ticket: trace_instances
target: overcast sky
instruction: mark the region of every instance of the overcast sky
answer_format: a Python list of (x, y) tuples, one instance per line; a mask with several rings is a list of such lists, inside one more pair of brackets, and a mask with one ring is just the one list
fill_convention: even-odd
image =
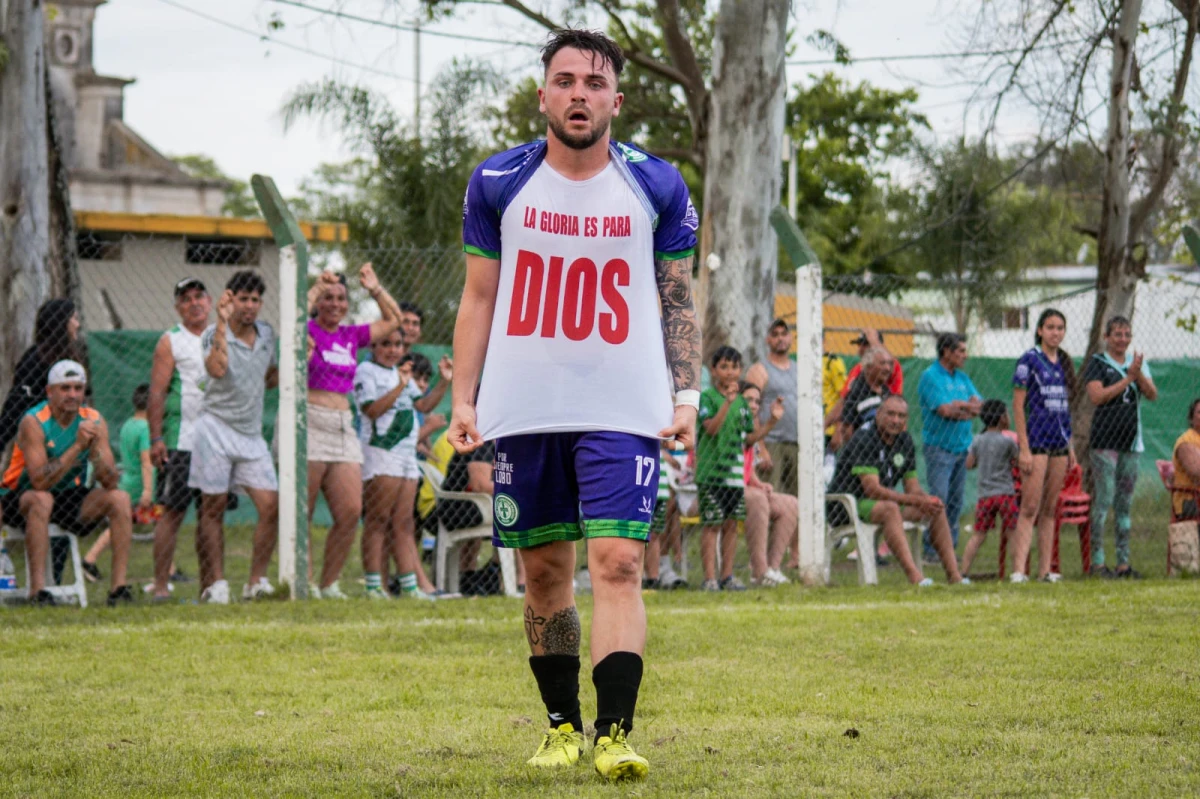
[[(125, 121), (167, 154), (206, 153), (228, 173), (243, 179), (256, 172), (272, 175), (286, 195), (318, 164), (348, 157), (335, 132), (307, 122), (285, 134), (278, 110), (291, 88), (329, 76), (365, 85), (386, 96), (401, 113), (411, 113), (416, 79), (413, 34), (325, 15), (268, 0), (112, 0), (96, 12), (94, 59), (99, 73), (137, 79), (125, 92)], [(813, 0), (798, 5), (792, 19), (799, 45), (794, 60), (826, 57), (802, 42), (816, 28), (831, 30), (857, 57), (956, 52), (955, 26), (964, 21), (952, 0)], [(927, 114), (939, 139), (956, 136), (963, 128), (968, 87), (950, 71), (952, 60), (861, 63), (835, 68), (848, 78), (894, 88), (917, 84), (922, 96), (918, 108)], [(485, 57), (513, 79), (535, 72), (537, 50), (517, 44), (476, 42), (422, 35), (420, 77), (426, 87), (440, 67), (456, 56)], [(427, 30), (518, 42), (537, 42), (544, 32), (505, 7), (470, 5), (457, 18), (428, 25)], [(302, 0), (308, 5), (403, 23), (392, 0)], [(1010, 118), (1000, 132), (1002, 140), (1030, 135), (1033, 125)], [(789, 66), (789, 83), (832, 66)], [(264, 40), (274, 14), (285, 24)]]

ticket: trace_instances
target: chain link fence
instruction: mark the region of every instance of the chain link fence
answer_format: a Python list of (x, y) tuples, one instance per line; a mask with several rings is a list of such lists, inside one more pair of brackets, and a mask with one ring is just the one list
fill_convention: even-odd
[[(1200, 305), (1200, 276), (1194, 268), (1152, 266), (1138, 289), (1127, 351), (1145, 354), (1141, 372), (1151, 378), (1158, 394), (1152, 400), (1143, 389), (1121, 390), (1101, 404), (1124, 405), (1136, 400), (1136, 411), (1094, 414), (1088, 384), (1115, 385), (1128, 373), (1124, 362), (1105, 363), (1103, 355), (1085, 359), (1096, 295), (1092, 268), (1068, 267), (1028, 270), (1022, 279), (982, 283), (887, 276), (828, 277), (824, 283), (822, 357), (826, 378), (825, 412), (833, 410), (865, 348), (855, 343), (866, 329), (879, 332), (883, 349), (896, 362), (910, 410), (909, 427), (919, 452), (924, 448), (921, 384), (936, 362), (938, 334), (953, 330), (964, 334), (967, 355), (962, 367), (984, 400), (1001, 400), (1014, 423), (1013, 381), (1019, 359), (1033, 347), (1038, 319), (1048, 307), (1059, 310), (1067, 325), (1061, 347), (1071, 355), (1077, 377), (1070, 387), (1071, 416), (1081, 465), (1091, 466), (1091, 454), (1079, 445), (1087, 441), (1126, 442), (1131, 431), (1103, 426), (1137, 424), (1143, 452), (1131, 458), (1136, 490), (1125, 469), (1115, 491), (1132, 495), (1135, 520), (1149, 529), (1165, 529), (1168, 500), (1155, 468), (1158, 461), (1170, 461), (1175, 441), (1188, 427), (1187, 408), (1200, 391), (1200, 332), (1196, 328), (1196, 310)], [(74, 310), (82, 326), (75, 337), (69, 314), (44, 325), (22, 385), (1, 387), (9, 397), (4, 443), (9, 451), (21, 413), (43, 399), (45, 371), (55, 359), (78, 357), (89, 370), (87, 402), (107, 420), (117, 466), (126, 476), (141, 471), (133, 436), (122, 432), (135, 414), (134, 390), (149, 382), (154, 351), (164, 332), (181, 322), (173, 289), (187, 277), (201, 280), (213, 302), (212, 323), (217, 299), (231, 275), (246, 268), (260, 273), (267, 287), (258, 319), (279, 327), (278, 251), (270, 239), (84, 232), (78, 237), (80, 290)], [(314, 248), (310, 280), (324, 267), (348, 274), (349, 322), (374, 322), (380, 312), (355, 279), (360, 263), (371, 262), (384, 286), (405, 309), (404, 345), (429, 361), (429, 390), (437, 389), (439, 359), (450, 352), (465, 266), (459, 247), (415, 248), (400, 244), (367, 248), (352, 243)], [(437, 531), (486, 526), (486, 511), (469, 502), (437, 500), (427, 479), (414, 499), (413, 523), (426, 554)], [(479, 472), (453, 456), (440, 434), (449, 415), (449, 394), (417, 420), (425, 422), (419, 446), (426, 463), (445, 476), (443, 490), (470, 490)], [(225, 515), (227, 543), (223, 554), (231, 586), (240, 586), (248, 575), (255, 511), (244, 498)], [(154, 574), (153, 507), (143, 507), (136, 516), (129, 582), (140, 589)], [(798, 319), (791, 284), (779, 281), (773, 310), (794, 332), (792, 350), (813, 340), (810, 320)], [(460, 563), (468, 591), (497, 590), (500, 569), (468, 548)], [(195, 510), (185, 516), (174, 553), (176, 571), (191, 579), (200, 571), (193, 545)], [(318, 574), (330, 515), (322, 501), (316, 512), (312, 552)], [(356, 545), (341, 578), (347, 594), (363, 578)], [(263, 420), (263, 439), (272, 441), (278, 395), (267, 390)], [(961, 519), (965, 530), (974, 518), (977, 478), (968, 477)], [(197, 583), (174, 581), (173, 596), (195, 600)], [(833, 450), (849, 431), (839, 430), (840, 412), (827, 429)], [(763, 329), (757, 350), (745, 354), (745, 371), (768, 350)], [(928, 486), (927, 458), (919, 457), (921, 481)], [(107, 573), (108, 556), (92, 559)], [(432, 577), (432, 556), (424, 555), (424, 567)], [(978, 420), (970, 422), (972, 436), (983, 430)], [(703, 387), (713, 383), (706, 363)], [(385, 540), (394, 542), (394, 520)], [(16, 547), (19, 578), (23, 555)], [(373, 357), (365, 347), (359, 360)], [(363, 505), (375, 504), (369, 492)]]

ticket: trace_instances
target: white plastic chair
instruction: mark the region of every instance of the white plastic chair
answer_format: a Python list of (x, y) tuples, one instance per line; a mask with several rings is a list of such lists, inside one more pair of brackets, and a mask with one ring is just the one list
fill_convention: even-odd
[[(83, 574), (82, 563), (77, 536), (61, 529), (58, 525), (50, 524), (48, 529), (50, 541), (56, 538), (66, 538), (69, 542), (74, 578), (74, 583), (55, 586), (53, 576), (53, 558), (48, 545), (45, 561), (45, 587), (57, 600), (77, 603), (82, 608), (86, 608), (88, 603), (86, 585)], [(26, 551), (25, 558), (25, 588), (19, 588), (9, 596), (16, 598), (28, 598), (28, 588), (30, 580), (30, 562)], [(23, 531), (6, 526), (3, 532), (6, 543), (25, 542), (25, 535)]]
[[(425, 479), (429, 482), (438, 505), (447, 500), (459, 500), (471, 502), (478, 508), (482, 521), (478, 526), (457, 530), (447, 530), (439, 514), (435, 560), (435, 585), (440, 590), (457, 594), (459, 587), (459, 563), (456, 549), (465, 542), (477, 539), (492, 540), (492, 496), (481, 493), (446, 491), (441, 487), (444, 477), (432, 464), (422, 461), (421, 465)], [(517, 590), (515, 559), (512, 548), (497, 548), (500, 563), (504, 594), (511, 597), (521, 596)]]
[[(875, 557), (877, 537), (880, 531), (879, 525), (863, 522), (858, 515), (856, 498), (850, 494), (826, 494), (826, 502), (840, 505), (850, 519), (849, 523), (837, 526), (826, 523), (825, 561), (823, 575), (825, 582), (829, 584), (831, 576), (832, 554), (838, 543), (845, 538), (854, 537), (856, 542), (859, 579), (860, 585), (878, 585), (877, 567)], [(910, 550), (919, 571), (921, 568), (921, 541), (923, 526), (906, 521), (904, 527), (909, 539)]]

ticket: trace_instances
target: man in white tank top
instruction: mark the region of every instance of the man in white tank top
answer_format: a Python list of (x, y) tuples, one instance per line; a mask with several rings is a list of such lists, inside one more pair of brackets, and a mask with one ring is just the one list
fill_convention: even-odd
[(795, 496), (798, 489), (798, 450), (797, 435), (798, 379), (791, 353), (793, 338), (790, 327), (785, 319), (776, 318), (768, 330), (766, 359), (752, 365), (746, 374), (746, 381), (758, 386), (761, 392), (760, 423), (770, 418), (772, 404), (782, 402), (784, 414), (765, 437), (764, 444), (770, 459), (770, 474), (769, 481), (776, 490)]
[(572, 589), (576, 540), (586, 537), (594, 600), (590, 646), (597, 700), (593, 765), (606, 780), (645, 778), (649, 764), (627, 744), (642, 675), (646, 625), (641, 589), (643, 557), (657, 492), (659, 438), (674, 439), (691, 449), (699, 400), (700, 336), (689, 288), (698, 219), (677, 169), (631, 146), (610, 142), (609, 125), (624, 100), (616, 85), (625, 60), (619, 46), (600, 33), (568, 30), (555, 33), (544, 49), (545, 84), (537, 93), (549, 127), (547, 138), (488, 158), (472, 174), (463, 208), (467, 276), (453, 341), (456, 370), (449, 441), (464, 454), (495, 438), (494, 544), (521, 548), (527, 575), (524, 621), (531, 662), (551, 727), (529, 765), (541, 768), (570, 767), (585, 745), (578, 691), (581, 628)]
[(151, 458), (157, 469), (156, 503), (164, 505), (164, 512), (156, 524), (154, 535), (154, 599), (168, 599), (178, 530), (189, 506), (199, 495), (187, 486), (190, 469), (192, 442), (192, 425), (200, 410), (206, 378), (200, 336), (207, 326), (211, 308), (211, 299), (202, 280), (189, 277), (178, 282), (174, 289), (174, 303), (181, 322), (162, 335), (154, 351), (147, 412), (151, 438)]

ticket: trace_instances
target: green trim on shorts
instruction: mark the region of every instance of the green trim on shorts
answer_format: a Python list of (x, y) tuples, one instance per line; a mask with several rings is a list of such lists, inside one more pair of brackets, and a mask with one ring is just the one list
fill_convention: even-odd
[(856, 475), (873, 474), (878, 475), (880, 470), (876, 467), (868, 466), (856, 466), (851, 469), (851, 474)]
[(499, 538), (503, 546), (510, 548), (525, 548), (534, 547), (557, 541), (576, 541), (583, 538), (583, 533), (578, 523), (555, 523), (523, 531), (505, 531), (494, 528), (495, 535)]
[(859, 518), (865, 522), (870, 522), (871, 513), (878, 501), (873, 499), (858, 499), (856, 505)]
[(609, 537), (626, 538), (645, 542), (649, 539), (650, 529), (650, 523), (624, 520), (596, 519), (589, 519), (584, 522), (585, 533), (587, 538), (598, 538)]
[(919, 476), (917, 470), (913, 469), (905, 473), (904, 474), (902, 479), (915, 479)]

